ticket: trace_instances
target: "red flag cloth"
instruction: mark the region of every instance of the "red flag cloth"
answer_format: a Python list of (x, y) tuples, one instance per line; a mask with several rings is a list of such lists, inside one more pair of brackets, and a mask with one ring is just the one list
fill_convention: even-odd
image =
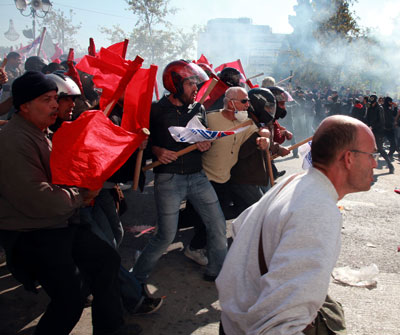
[(75, 67), (74, 62), (74, 49), (72, 48), (70, 48), (67, 60), (68, 68), (69, 68), (67, 72), (63, 73), (66, 75), (70, 77), (78, 86), (82, 94), (83, 94), (83, 87), (81, 82), (80, 77)]
[(74, 61), (74, 50), (75, 49), (71, 48), (70, 47), (67, 59), (67, 61)]
[(124, 75), (119, 81), (117, 86), (113, 91), (111, 96), (106, 96), (102, 93), (100, 100), (100, 108), (105, 111), (103, 112), (108, 116), (114, 107), (117, 102), (124, 94), (127, 86), (131, 80), (133, 76), (138, 70), (141, 66), (144, 60), (144, 59), (137, 55), (135, 59), (132, 63), (131, 61), (127, 70)]
[(83, 112), (78, 119), (72, 122), (64, 122), (54, 135), (53, 140), (53, 147), (50, 159), (50, 164), (52, 175), (52, 183), (56, 184), (81, 187), (93, 190), (101, 188), (104, 182), (112, 176), (127, 160), (139, 146), (146, 137), (143, 133), (133, 134), (114, 124), (106, 117), (102, 111), (97, 110)]
[[(217, 84), (206, 99), (203, 104), (205, 106), (206, 110), (210, 108), (221, 96), (225, 94), (225, 91), (229, 88), (225, 83), (220, 80), (218, 80)], [(198, 93), (196, 97), (196, 101), (200, 101), (213, 79), (211, 78), (203, 84)]]
[(249, 80), (251, 79), (248, 79), (247, 78), (246, 83), (249, 87), (250, 89), (257, 88), (260, 86), (256, 84), (255, 86), (253, 83)]
[(125, 59), (127, 48), (129, 41), (130, 40), (125, 39), (124, 41), (113, 44), (106, 48), (108, 50), (116, 54), (121, 56), (124, 60)]
[(209, 65), (212, 69), (213, 65), (209, 63), (208, 59), (207, 59), (202, 53), (200, 57), (196, 62), (196, 64), (201, 63), (207, 64), (208, 65)]
[(157, 71), (157, 66), (151, 65), (149, 69), (138, 69), (134, 74), (125, 91), (124, 104), (121, 127), (128, 131), (136, 133), (141, 131), (142, 128), (149, 128), (149, 117), (153, 94), (153, 88), (155, 84)]
[(91, 38), (89, 40), (88, 55), (95, 57), (96, 56), (96, 52), (94, 40), (95, 39)]
[(83, 57), (80, 62), (76, 66), (77, 69), (87, 73), (93, 75), (93, 81), (96, 86), (97, 87), (102, 89), (101, 102), (101, 108), (104, 108), (104, 101), (109, 101), (112, 97), (116, 87), (121, 79), (125, 74), (129, 66), (133, 62), (129, 61), (126, 61), (120, 56), (102, 47), (96, 57), (88, 56)]
[(246, 78), (243, 67), (242, 66), (240, 59), (237, 60), (229, 63), (227, 63), (221, 64), (221, 65), (214, 69), (217, 73), (227, 67), (231, 67), (236, 69), (243, 74), (244, 78)]
[(52, 57), (51, 56), (51, 61), (54, 62), (56, 62), (57, 58), (59, 61), (59, 57), (63, 54), (63, 51), (59, 46), (57, 42), (56, 44), (54, 44), (55, 51)]

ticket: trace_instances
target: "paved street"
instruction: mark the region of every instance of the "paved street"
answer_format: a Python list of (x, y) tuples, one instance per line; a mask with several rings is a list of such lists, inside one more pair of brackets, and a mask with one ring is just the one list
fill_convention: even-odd
[[(382, 159), (376, 173), (376, 181), (369, 192), (349, 195), (338, 204), (343, 207), (342, 252), (337, 266), (348, 266), (356, 268), (375, 263), (380, 271), (376, 288), (372, 289), (346, 286), (331, 283), (330, 294), (342, 303), (345, 311), (349, 335), (400, 335), (400, 319), (398, 315), (400, 310), (399, 294), (400, 290), (400, 254), (396, 251), (400, 242), (400, 230), (398, 224), (400, 209), (400, 194), (394, 193), (394, 188), (400, 185), (400, 165), (397, 157), (394, 163), (396, 170), (395, 175), (389, 175)], [(192, 228), (180, 231), (175, 241), (161, 259), (157, 268), (150, 278), (150, 287), (156, 296), (165, 296), (164, 306), (155, 314), (143, 317), (127, 317), (128, 323), (138, 323), (145, 329), (144, 334), (164, 335), (181, 334), (207, 334), (214, 335), (218, 334), (219, 308), (216, 289), (213, 283), (205, 282), (202, 278), (204, 269), (183, 256), (183, 247), (192, 235)], [(0, 268), (0, 334), (32, 334), (32, 327), (45, 308), (47, 299), (43, 291), (36, 296), (23, 290), (10, 276), (3, 264)], [(147, 226), (155, 224), (155, 212), (152, 194), (152, 183), (150, 179), (143, 195), (134, 191), (125, 192), (130, 208), (122, 218), (127, 231), (122, 247), (123, 264), (128, 268), (132, 265), (135, 251), (142, 248), (146, 241), (147, 237), (134, 238), (135, 226)], [(91, 331), (90, 309), (86, 309), (79, 323), (72, 334), (77, 335), (90, 335)], [(301, 170), (301, 160), (291, 158), (278, 160), (277, 165), (279, 170), (285, 169), (287, 174)]]

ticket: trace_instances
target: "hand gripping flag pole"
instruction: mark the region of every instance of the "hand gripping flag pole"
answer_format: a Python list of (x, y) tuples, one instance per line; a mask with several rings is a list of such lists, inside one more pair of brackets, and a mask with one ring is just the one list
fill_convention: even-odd
[[(289, 147), (288, 150), (291, 151), (312, 140), (313, 136), (309, 137), (297, 143), (292, 146)], [(270, 160), (273, 160), (280, 156), (278, 154), (274, 154), (276, 155), (271, 156)]]
[[(198, 103), (203, 104), (206, 99), (209, 95), (216, 85), (218, 81), (214, 79), (213, 80), (202, 97)], [(178, 157), (190, 152), (196, 150), (197, 148), (196, 144), (193, 144), (181, 150), (176, 153)], [(148, 170), (158, 166), (162, 164), (161, 162), (157, 161), (156, 161), (142, 168), (144, 172)], [(245, 125), (241, 125), (241, 127), (243, 126)]]

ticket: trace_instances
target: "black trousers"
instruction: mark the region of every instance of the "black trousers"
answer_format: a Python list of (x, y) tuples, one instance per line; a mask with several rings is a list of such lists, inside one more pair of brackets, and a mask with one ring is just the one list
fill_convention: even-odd
[(384, 132), (382, 131), (373, 131), (373, 135), (374, 134), (377, 147), (378, 151), (380, 154), (384, 159), (385, 160), (388, 167), (391, 167), (392, 165), (387, 153), (384, 149), (383, 147), (384, 137)]
[(118, 280), (118, 274), (120, 263), (120, 257), (114, 249), (91, 232), (88, 226), (82, 225), (59, 229), (35, 230), (37, 231), (19, 233), (11, 251), (11, 260), (13, 265), (19, 272), (23, 271), (27, 273), (29, 277), (37, 280), (51, 299), (44, 314), (40, 320), (35, 330), (35, 335), (68, 335), (79, 320), (83, 310), (86, 297), (89, 293), (93, 294), (92, 312), (93, 334), (106, 334), (114, 331), (123, 325), (122, 310)]

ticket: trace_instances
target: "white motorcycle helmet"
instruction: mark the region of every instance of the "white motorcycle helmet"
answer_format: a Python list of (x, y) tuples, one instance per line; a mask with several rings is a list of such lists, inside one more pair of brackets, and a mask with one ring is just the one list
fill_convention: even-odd
[(56, 72), (49, 74), (45, 75), (49, 78), (50, 78), (56, 83), (58, 90), (57, 92), (60, 98), (67, 96), (69, 96), (76, 97), (81, 95), (81, 92), (78, 86), (70, 77), (66, 76), (61, 72)]

